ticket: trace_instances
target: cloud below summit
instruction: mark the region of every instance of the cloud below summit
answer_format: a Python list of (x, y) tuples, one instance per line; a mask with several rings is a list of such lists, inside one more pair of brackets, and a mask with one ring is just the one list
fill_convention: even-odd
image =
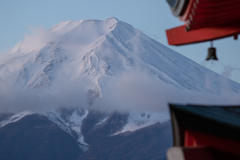
[(98, 92), (93, 83), (86, 77), (79, 78), (75, 80), (63, 79), (56, 81), (53, 88), (50, 92), (46, 90), (36, 89), (22, 89), (8, 86), (2, 82), (0, 84), (0, 107), (1, 111), (16, 112), (27, 110), (40, 112), (49, 111), (53, 109), (57, 109), (62, 107), (71, 108), (75, 108), (94, 109), (102, 111), (116, 110), (122, 112), (136, 111), (141, 112), (148, 111), (165, 112), (169, 111), (167, 107), (169, 103), (192, 104), (221, 105), (236, 105), (240, 103), (239, 94), (231, 92), (219, 95), (215, 95), (208, 93), (201, 93), (184, 89), (174, 88), (176, 87), (164, 83), (160, 80), (158, 78), (152, 77), (142, 72), (134, 71), (135, 72), (124, 73), (120, 77), (113, 80), (106, 81), (109, 85), (102, 90), (103, 97), (102, 97), (89, 95), (89, 89), (95, 92)]

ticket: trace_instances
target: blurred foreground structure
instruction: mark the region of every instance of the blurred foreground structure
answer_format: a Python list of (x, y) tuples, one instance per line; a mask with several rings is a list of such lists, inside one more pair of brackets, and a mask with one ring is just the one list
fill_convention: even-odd
[[(233, 36), (234, 39), (237, 40), (240, 33), (240, 14), (239, 10), (240, 6), (240, 0), (226, 0), (228, 1), (222, 0), (167, 0), (167, 1), (174, 16), (178, 17), (180, 20), (185, 22), (185, 24), (171, 29), (166, 30), (167, 37), (169, 45), (183, 45), (202, 42), (215, 40), (227, 37)], [(214, 59), (212, 60), (218, 60), (216, 53), (216, 48), (213, 47), (211, 42), (211, 46), (208, 50), (208, 55), (206, 60)]]
[[(222, 106), (182, 105), (170, 104), (170, 109), (174, 141), (174, 147), (170, 148), (167, 153), (168, 160), (225, 160), (229, 159), (234, 160), (240, 160), (240, 106), (237, 107), (233, 106)], [(206, 60), (218, 60), (216, 53), (216, 49), (211, 41), (227, 37), (233, 37), (233, 39), (237, 40), (240, 33), (240, 0), (230, 0), (226, 1), (222, 0), (166, 0), (169, 5), (173, 15), (179, 18), (179, 20), (184, 21), (184, 25), (167, 30), (166, 32), (169, 45), (176, 45), (176, 46), (209, 41), (211, 42), (211, 46), (208, 50), (208, 55)]]
[(229, 159), (234, 160), (239, 160), (240, 158), (240, 106), (236, 107), (227, 106), (223, 107), (215, 106), (207, 106), (185, 105), (180, 105), (170, 104), (170, 111), (171, 115), (173, 132), (174, 142), (174, 147), (170, 148), (167, 153), (168, 160), (225, 160)]
[(167, 0), (174, 16), (178, 17), (180, 20), (185, 22), (185, 24), (181, 26), (167, 30), (166, 33), (167, 33), (168, 43), (171, 45), (181, 45), (201, 42), (214, 40), (218, 39), (233, 36), (236, 40), (238, 38), (238, 34), (240, 34), (240, 14), (239, 10), (240, 6), (240, 0), (229, 0), (225, 1), (221, 0)]

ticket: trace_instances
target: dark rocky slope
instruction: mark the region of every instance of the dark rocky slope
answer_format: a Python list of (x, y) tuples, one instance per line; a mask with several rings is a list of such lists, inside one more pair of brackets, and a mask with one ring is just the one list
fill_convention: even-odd
[[(132, 132), (128, 132), (115, 135), (111, 135), (120, 130), (127, 122), (127, 118), (128, 114), (123, 114), (115, 113), (103, 124), (96, 126), (96, 124), (103, 114), (96, 112), (90, 112), (87, 117), (83, 122), (82, 128), (82, 132), (84, 136), (85, 142), (89, 144), (88, 151), (84, 152), (80, 149), (77, 143), (77, 138), (72, 136), (61, 129), (54, 123), (45, 116), (37, 114), (28, 115), (14, 123), (10, 123), (0, 128), (0, 159), (3, 160), (79, 160), (105, 160), (109, 159), (116, 160), (142, 160), (148, 160), (153, 159), (164, 160), (167, 148), (171, 147), (171, 133), (170, 122), (160, 123)], [(3, 120), (12, 114), (6, 114), (8, 115), (1, 114), (0, 119)]]

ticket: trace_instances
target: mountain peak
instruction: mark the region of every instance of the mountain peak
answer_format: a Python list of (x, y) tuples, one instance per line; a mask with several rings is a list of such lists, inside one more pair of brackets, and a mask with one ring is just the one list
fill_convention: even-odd
[(113, 17), (106, 19), (102, 21), (94, 19), (90, 19), (74, 21), (72, 20), (68, 21), (64, 21), (54, 26), (50, 29), (50, 31), (57, 32), (63, 32), (65, 33), (72, 30), (72, 29), (82, 27), (87, 25), (88, 27), (92, 26), (91, 27), (95, 26), (99, 28), (99, 29), (104, 28), (108, 28), (112, 29), (115, 27), (112, 27), (120, 21), (117, 18)]
[(116, 23), (120, 21), (115, 17), (111, 17), (109, 18), (108, 18), (104, 21), (112, 21)]
[(139, 76), (139, 71), (141, 71), (141, 75), (147, 76), (151, 79), (157, 79), (159, 83), (179, 89), (183, 89), (206, 93), (208, 92), (216, 94), (220, 94), (223, 89), (227, 89), (233, 92), (240, 92), (240, 85), (230, 80), (225, 80), (230, 87), (222, 84), (222, 77), (161, 44), (142, 33), (130, 25), (113, 17), (102, 21), (98, 20), (64, 21), (48, 30), (44, 38), (42, 33), (24, 40), (18, 45), (16, 50), (20, 54), (14, 54), (6, 61), (0, 62), (0, 79), (5, 80), (11, 79), (16, 86), (47, 89), (51, 91), (58, 87), (57, 80), (66, 79), (70, 83), (73, 79), (78, 81), (83, 76), (89, 78), (91, 86), (87, 88), (87, 96), (91, 99), (98, 97), (105, 97), (103, 90), (108, 87), (110, 83), (125, 74), (134, 78)]

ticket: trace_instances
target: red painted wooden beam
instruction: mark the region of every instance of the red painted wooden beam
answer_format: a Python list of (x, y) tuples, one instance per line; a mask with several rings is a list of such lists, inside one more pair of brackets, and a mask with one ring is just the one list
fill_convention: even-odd
[[(193, 12), (185, 14), (189, 14), (187, 19), (185, 20), (188, 30), (193, 30), (206, 27), (217, 27), (220, 25), (225, 25), (227, 24), (233, 26), (233, 23), (238, 22), (240, 22), (240, 15), (239, 13), (240, 3), (232, 0), (232, 1), (223, 1), (214, 4), (213, 2), (209, 3), (204, 3), (201, 1), (198, 3), (196, 3), (196, 8), (192, 8), (191, 11)], [(221, 3), (222, 7), (218, 7)], [(229, 3), (231, 2), (231, 6)], [(238, 27), (240, 26), (238, 23)]]
[(240, 143), (237, 141), (235, 141), (213, 135), (208, 134), (196, 131), (190, 130), (186, 129), (188, 130), (185, 130), (184, 141), (184, 147), (196, 147), (203, 146), (210, 147), (220, 150), (218, 151), (226, 152), (238, 155), (240, 156), (240, 152), (239, 147), (240, 149)]
[[(212, 14), (216, 14), (216, 11), (223, 10), (223, 12), (222, 13), (234, 10), (234, 8), (240, 5), (239, 0), (230, 0), (226, 1), (220, 0), (222, 1), (216, 0), (189, 0), (189, 3), (187, 8), (183, 16), (182, 16), (178, 18), (182, 21), (186, 21), (190, 19), (190, 17), (194, 15), (194, 13), (198, 14), (198, 10), (209, 9)], [(227, 11), (224, 9), (231, 7)], [(212, 15), (210, 14), (207, 15), (207, 17)]]
[[(188, 22), (187, 21), (186, 26), (188, 31), (193, 30), (194, 30), (207, 27), (213, 27), (211, 28), (215, 27), (217, 28), (221, 26), (221, 27), (228, 26), (232, 26), (232, 27), (234, 26), (240, 28), (240, 18), (238, 19), (229, 19), (229, 17), (225, 16), (217, 18), (215, 18), (215, 19), (211, 21), (212, 20), (208, 21), (207, 19), (204, 21), (199, 23), (195, 22), (194, 23)], [(223, 21), (225, 22), (223, 25)], [(230, 24), (232, 25), (227, 25)]]
[(168, 41), (170, 45), (181, 45), (201, 42), (218, 39), (233, 36), (237, 39), (237, 35), (240, 34), (240, 10), (239, 12), (240, 4), (240, 0), (189, 0), (188, 5), (183, 15), (179, 17), (180, 20), (185, 22), (185, 25), (176, 28), (170, 29), (166, 31), (167, 33)]
[(240, 156), (235, 154), (232, 154), (227, 152), (223, 152), (211, 147), (206, 147), (200, 146), (202, 147), (174, 147), (170, 148), (167, 152), (167, 156), (168, 160), (239, 160), (240, 158)]
[(168, 40), (168, 43), (171, 45), (181, 45), (195, 43), (207, 41), (214, 40), (227, 37), (234, 36), (240, 34), (240, 27), (236, 26), (214, 27), (210, 27), (198, 29), (187, 32), (186, 30), (186, 26), (184, 25), (171, 29), (167, 30), (166, 32)]
[(198, 1), (199, 0), (189, 0), (189, 3), (187, 8), (186, 9), (185, 14), (184, 12), (183, 16), (182, 16), (178, 18), (182, 21), (185, 21), (189, 19), (190, 15), (192, 12), (192, 10)]

